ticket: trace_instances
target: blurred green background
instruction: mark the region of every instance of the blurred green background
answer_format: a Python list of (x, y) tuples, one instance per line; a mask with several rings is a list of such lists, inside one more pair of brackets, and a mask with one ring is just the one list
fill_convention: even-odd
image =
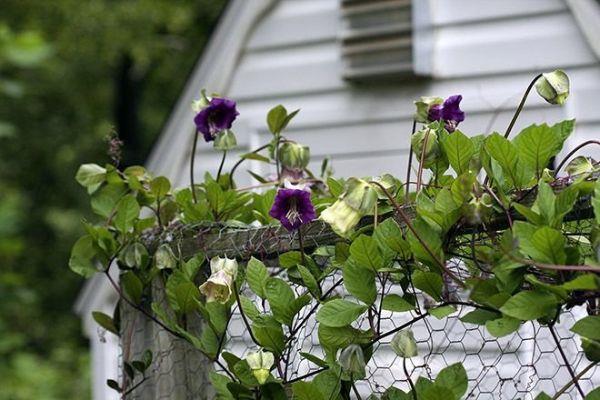
[(70, 247), (82, 230), (80, 221), (88, 216), (87, 195), (73, 180), (77, 167), (84, 162), (108, 163), (106, 137), (116, 131), (124, 144), (122, 166), (144, 162), (222, 10), (226, 0), (2, 0), (0, 18), (0, 400), (89, 399), (89, 359), (86, 340), (82, 337), (79, 320), (73, 313), (73, 303), (83, 282), (67, 268)]

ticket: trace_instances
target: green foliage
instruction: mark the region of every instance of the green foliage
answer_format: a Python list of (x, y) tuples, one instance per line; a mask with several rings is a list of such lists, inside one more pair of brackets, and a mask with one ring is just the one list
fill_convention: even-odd
[[(559, 323), (564, 308), (586, 302), (600, 287), (593, 265), (597, 265), (600, 185), (593, 170), (576, 179), (555, 177), (547, 165), (557, 155), (573, 128), (573, 120), (553, 125), (531, 125), (511, 139), (496, 133), (470, 137), (440, 121), (426, 125), (412, 139), (420, 170), (428, 169), (429, 179), (419, 175), (419, 192), (404, 194), (401, 182), (390, 175), (336, 180), (325, 173), (321, 181), (308, 170), (295, 171), (310, 178), (311, 201), (322, 220), (286, 233), (269, 214), (276, 197), (287, 195), (280, 182), (255, 174), (255, 178), (273, 189), (252, 193), (237, 187), (231, 173), (215, 178), (207, 174), (194, 188), (173, 189), (166, 177), (152, 178), (141, 166), (118, 171), (112, 166), (83, 165), (75, 179), (87, 190), (100, 223), (86, 223), (86, 234), (74, 245), (70, 265), (75, 272), (87, 277), (98, 271), (106, 271), (113, 259), (120, 271), (120, 296), (151, 318), (218, 364), (227, 374), (210, 374), (219, 399), (348, 399), (355, 381), (370, 378), (364, 370), (386, 337), (406, 369), (406, 359), (418, 356), (422, 350), (413, 334), (413, 324), (432, 318), (443, 320), (469, 306), (459, 319), (488, 331), (493, 337), (503, 337), (518, 331), (525, 320), (551, 327)], [(436, 379), (409, 376), (411, 393), (389, 386), (380, 399), (458, 400), (467, 396), (470, 378), (461, 363), (437, 371)], [(279, 105), (268, 112), (267, 124), (274, 137), (268, 144), (241, 157), (280, 166), (280, 143), (303, 147), (282, 135), (294, 114)], [(582, 349), (589, 360), (600, 360), (600, 329), (595, 315), (580, 319), (571, 329), (582, 337)], [(244, 357), (223, 350), (229, 335), (228, 327), (234, 312), (240, 313), (253, 350)], [(211, 271), (202, 267), (204, 253), (186, 260), (198, 240), (224, 250), (210, 260)], [(309, 324), (315, 323), (321, 355), (300, 351)], [(585, 207), (591, 195), (590, 231), (575, 232), (578, 207)], [(304, 360), (321, 370), (290, 379), (291, 360)], [(93, 316), (103, 328), (119, 334), (118, 320), (100, 312)], [(299, 211), (298, 198), (277, 206), (288, 207), (286, 218), (293, 219)], [(164, 285), (167, 303), (150, 302), (155, 289)], [(124, 371), (131, 376), (149, 366), (136, 359)], [(188, 325), (188, 317), (202, 316), (204, 329)], [(390, 314), (395, 327), (386, 331)], [(188, 227), (198, 236), (186, 236)], [(482, 167), (487, 177), (479, 180)]]

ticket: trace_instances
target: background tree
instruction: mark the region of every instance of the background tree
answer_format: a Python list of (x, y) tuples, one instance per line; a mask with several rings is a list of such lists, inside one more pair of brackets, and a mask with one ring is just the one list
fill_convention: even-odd
[(105, 137), (116, 131), (124, 142), (123, 165), (143, 162), (178, 96), (224, 5), (225, 0), (141, 0), (123, 1), (97, 0), (89, 1), (59, 0), (48, 2), (29, 0), (4, 0), (0, 20), (0, 299), (0, 399), (28, 399), (89, 398), (87, 343), (80, 334), (79, 321), (72, 312), (73, 303), (82, 283), (74, 274), (65, 273), (70, 248), (81, 229), (80, 222), (88, 199), (73, 178), (78, 165), (88, 159), (101, 159), (106, 149)]

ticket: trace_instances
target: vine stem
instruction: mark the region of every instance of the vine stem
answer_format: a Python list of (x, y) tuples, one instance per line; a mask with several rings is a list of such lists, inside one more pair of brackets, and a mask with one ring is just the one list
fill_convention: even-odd
[(362, 398), (356, 387), (355, 382), (352, 376), (352, 374), (350, 374), (350, 378), (351, 384), (353, 391), (356, 396), (358, 400), (362, 400)]
[(423, 140), (422, 149), (419, 162), (419, 166), (417, 174), (416, 192), (419, 192), (421, 188), (422, 176), (423, 173), (425, 154), (430, 134), (429, 136), (429, 132), (424, 138)]
[(225, 161), (227, 153), (227, 150), (223, 150), (223, 154), (221, 160), (218, 170), (216, 180), (218, 182), (221, 175), (222, 171)]
[(597, 365), (597, 362), (592, 362), (578, 374), (570, 381), (565, 385), (557, 392), (556, 393), (552, 399), (555, 400), (557, 399), (565, 392), (575, 383), (582, 377), (591, 369)]
[(462, 288), (465, 288), (465, 284), (451, 271), (447, 267), (432, 251), (427, 244), (420, 236), (412, 224), (409, 218), (386, 188), (378, 182), (374, 181), (370, 181), (369, 183), (377, 185), (384, 193), (388, 198), (403, 221), (429, 255), (433, 258), (440, 268), (454, 281)]
[(411, 174), (412, 162), (413, 155), (412, 138), (416, 130), (416, 126), (417, 122), (415, 119), (413, 119), (412, 128), (410, 139), (409, 157), (408, 162), (407, 169), (405, 194), (405, 203), (408, 203), (410, 199), (410, 193), (409, 186)]
[(257, 340), (256, 339), (245, 314), (241, 305), (241, 303), (238, 291), (236, 282), (234, 280), (233, 285), (233, 286), (237, 304), (244, 323), (253, 342), (259, 346), (260, 347), (261, 346)]
[(556, 345), (568, 371), (572, 378), (572, 381), (575, 385), (582, 398), (584, 398), (585, 394), (580, 386), (578, 381), (572, 368), (560, 344), (560, 341), (554, 329), (553, 324), (549, 324), (548, 327), (550, 331)]
[(600, 145), (600, 141), (598, 140), (589, 140), (577, 146), (571, 151), (565, 157), (558, 166), (555, 171), (554, 177), (555, 176), (556, 178), (556, 176), (560, 170), (569, 159), (578, 151), (585, 146), (593, 144)]
[[(230, 171), (230, 186), (232, 187), (234, 186), (233, 177), (236, 170), (246, 159), (246, 158), (241, 157), (234, 165)], [(261, 146), (258, 148), (249, 153), (250, 154), (255, 154), (269, 147), (269, 143), (265, 145)]]
[(406, 359), (404, 356), (403, 361), (403, 369), (406, 376), (408, 382), (410, 386), (412, 394), (414, 400), (417, 400), (417, 395), (416, 390), (409, 373), (406, 365)]
[(515, 113), (508, 126), (504, 136), (506, 138), (508, 138), (520, 114), (524, 107), (526, 101), (531, 90), (539, 78), (543, 75), (540, 73), (531, 81), (524, 94), (519, 104)]
[(193, 199), (195, 204), (198, 202), (196, 193), (195, 189), (194, 174), (194, 168), (196, 151), (199, 133), (196, 129), (193, 141), (192, 150), (190, 158), (190, 183), (192, 194)]
[(301, 262), (303, 266), (307, 266), (305, 264), (305, 254), (303, 238), (301, 227), (299, 227), (297, 231), (298, 235), (298, 239), (300, 252), (301, 256)]

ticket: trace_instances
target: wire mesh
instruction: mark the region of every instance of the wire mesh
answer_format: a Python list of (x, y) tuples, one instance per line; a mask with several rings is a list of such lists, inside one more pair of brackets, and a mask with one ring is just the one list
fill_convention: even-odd
[[(456, 362), (464, 364), (469, 380), (468, 399), (534, 399), (539, 392), (555, 393), (572, 380), (572, 375), (579, 373), (590, 364), (581, 350), (578, 337), (569, 331), (575, 321), (589, 312), (584, 303), (563, 310), (554, 328), (557, 336), (555, 341), (548, 327), (535, 322), (526, 322), (516, 332), (501, 338), (492, 337), (484, 327), (462, 322), (460, 318), (473, 309), (467, 306), (459, 306), (453, 315), (440, 319), (430, 316), (411, 325), (418, 344), (418, 356), (407, 360), (407, 370), (413, 383), (419, 376), (435, 378), (441, 369)], [(214, 366), (189, 344), (177, 339), (130, 309), (124, 308), (122, 330), (130, 339), (123, 339), (123, 358), (139, 356), (147, 347), (153, 350), (155, 358), (147, 379), (127, 399), (192, 399), (213, 398), (206, 375)], [(293, 235), (282, 240), (282, 230), (270, 228), (240, 229), (223, 241), (220, 235), (232, 227), (222, 227), (220, 234), (196, 238), (195, 246), (204, 248), (207, 256), (214, 254), (245, 257), (251, 254), (272, 256), (294, 248), (296, 239)], [(391, 335), (374, 344), (373, 355), (368, 361), (366, 378), (356, 383), (362, 395), (381, 394), (392, 385), (404, 390), (410, 389), (401, 359), (390, 348)], [(316, 303), (314, 299), (296, 316), (296, 322), (309, 318), (290, 342), (290, 350), (286, 355), (289, 364), (284, 379), (293, 380), (320, 368), (301, 356), (300, 351), (324, 358), (324, 351), (319, 345), (315, 315), (310, 313)], [(474, 276), (487, 277), (492, 267), (475, 261), (477, 248), (497, 245), (499, 232), (481, 231), (456, 236), (449, 245), (449, 253), (454, 255), (447, 266), (463, 278)], [(234, 306), (224, 350), (241, 357), (259, 348), (252, 342), (238, 309)], [(592, 250), (582, 238), (590, 234), (591, 220), (576, 219), (564, 225), (564, 231), (584, 256)], [(600, 383), (600, 367), (594, 367), (562, 393), (561, 399), (581, 399), (579, 391), (588, 392)], [(398, 313), (383, 311), (381, 315), (381, 332), (392, 331), (418, 316), (417, 311)], [(327, 232), (321, 227), (308, 236), (307, 245), (314, 248), (330, 239)], [(468, 299), (468, 293), (461, 293), (446, 281), (444, 297), (462, 300)], [(185, 230), (180, 230), (168, 239), (176, 244), (183, 255), (186, 251)], [(243, 294), (253, 299), (260, 311), (269, 312), (268, 303), (254, 297), (247, 288), (243, 288)], [(341, 276), (339, 271), (322, 281), (323, 292), (335, 285)], [(378, 293), (396, 293), (398, 286), (388, 281), (378, 285)], [(417, 304), (423, 310), (430, 302), (427, 295), (416, 291)], [(331, 296), (350, 297), (341, 284), (333, 288)], [(152, 294), (160, 301), (165, 301), (163, 287), (155, 286)], [(366, 330), (371, 322), (364, 316), (353, 325)], [(297, 295), (305, 294), (305, 288), (293, 284)], [(201, 329), (201, 321), (195, 321), (197, 330)], [(286, 275), (276, 267), (277, 273)]]

